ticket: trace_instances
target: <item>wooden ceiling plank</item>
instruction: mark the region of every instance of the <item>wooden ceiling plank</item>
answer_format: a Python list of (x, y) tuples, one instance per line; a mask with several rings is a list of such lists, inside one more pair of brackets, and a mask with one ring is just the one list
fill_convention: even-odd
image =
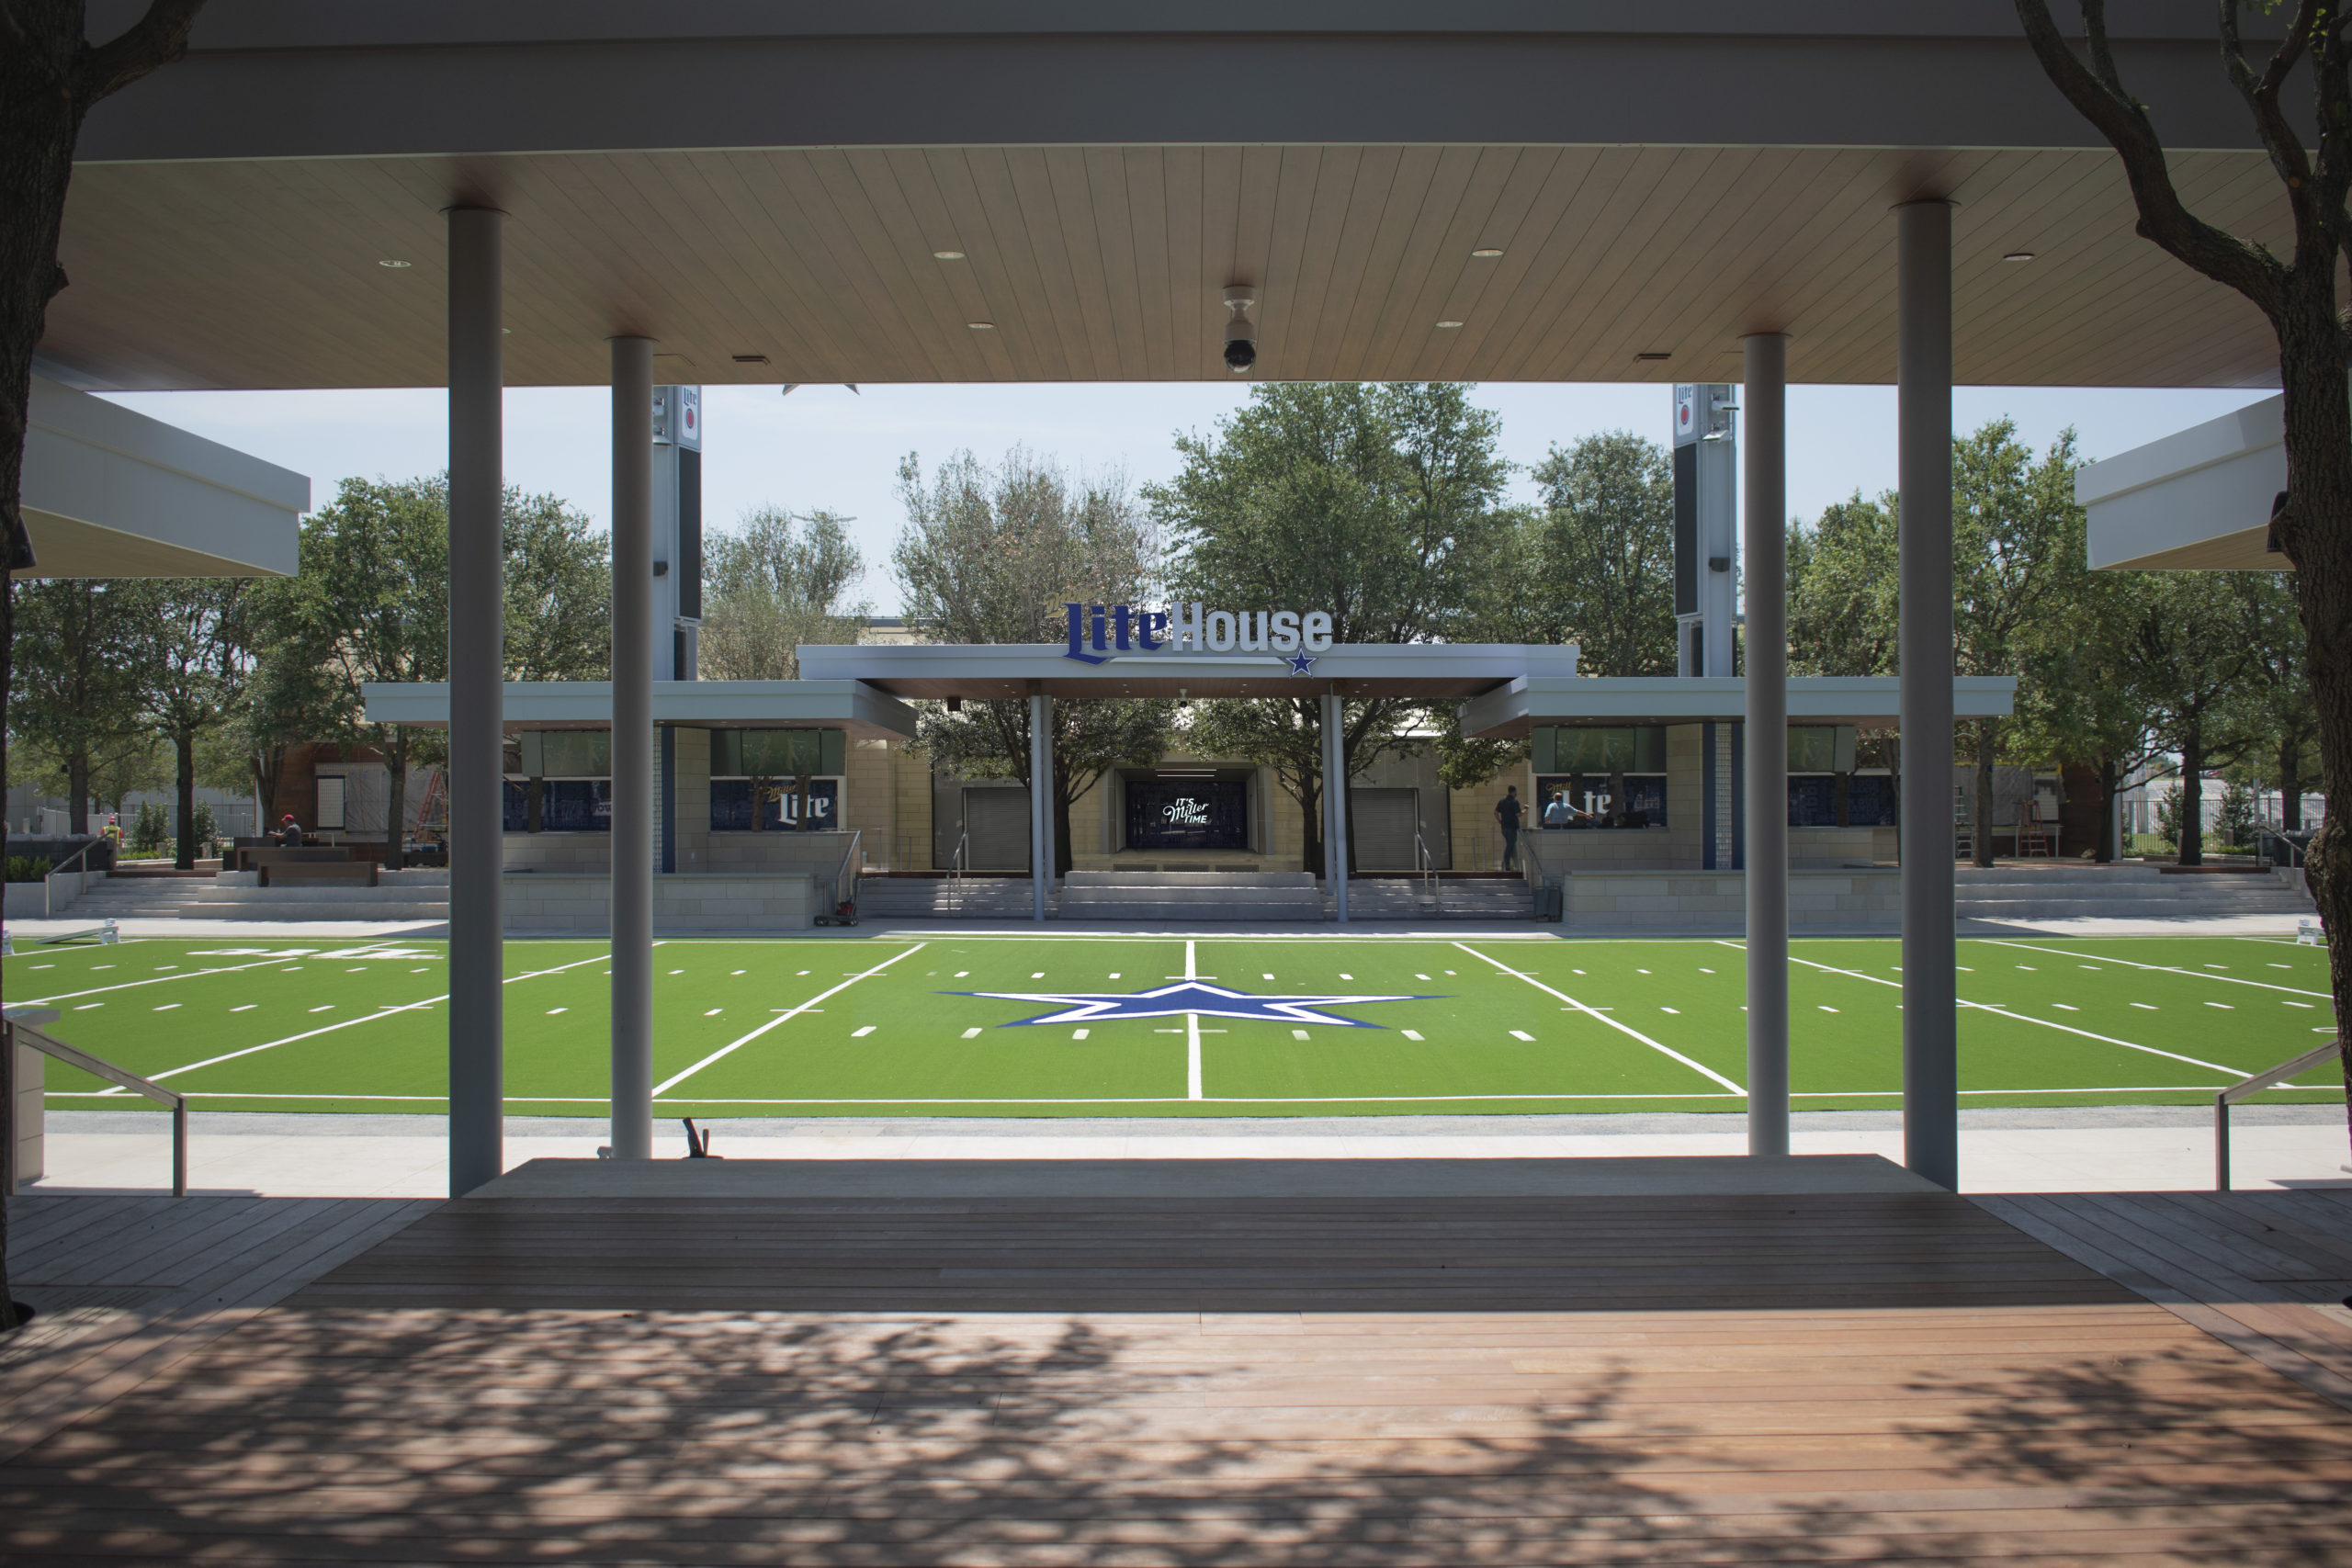
[(1077, 379), (1070, 333), (1075, 330), (1055, 308), (1044, 254), (1024, 216), (1021, 191), (1010, 158), (1002, 148), (934, 149), (928, 154), (936, 165), (952, 159), (968, 177), (968, 186), (944, 174), (940, 186), (957, 211), (959, 227), (969, 242), (964, 245), (987, 300), (1009, 299), (1017, 312), (1018, 329), (1046, 380)]
[[(1441, 147), (1431, 179), (1424, 186), (1403, 254), (1398, 285), (1388, 291), (1383, 308), (1384, 335), (1373, 343), (1373, 365), (1387, 367), (1385, 374), (1402, 379), (1444, 379), (1448, 355), (1459, 351), (1459, 329), (1438, 330), (1437, 321), (1459, 319), (1445, 313), (1464, 275), (1472, 265), (1468, 252), (1504, 172), (1486, 160), (1480, 146)], [(1476, 209), (1466, 220), (1464, 215), (1465, 202)]]
[(1266, 233), (1266, 267), (1256, 314), (1261, 323), (1260, 376), (1286, 380), (1320, 380), (1329, 378), (1304, 356), (1312, 339), (1314, 324), (1299, 289), (1308, 220), (1316, 193), (1327, 165), (1327, 154), (1340, 150), (1295, 146), (1279, 149), (1279, 177)]
[(1210, 359), (1213, 337), (1221, 344), (1222, 310), (1216, 304), (1216, 289), (1222, 280), (1210, 281), (1203, 271), (1208, 229), (1204, 190), (1207, 153), (1199, 147), (1173, 147), (1161, 150), (1170, 327), (1171, 378), (1182, 379), (1224, 373), (1220, 363)]
[[(1557, 379), (1575, 362), (1563, 349), (1591, 308), (1589, 301), (1606, 293), (1640, 247), (1639, 240), (1624, 243), (1670, 180), (1679, 188), (1676, 151), (1638, 147), (1628, 149), (1630, 163), (1605, 183), (1597, 181), (1592, 190), (1598, 205), (1563, 219), (1578, 231), (1552, 276), (1539, 280), (1544, 298), (1526, 314), (1513, 338), (1498, 344), (1493, 377), (1512, 379)], [(1545, 366), (1544, 372), (1531, 373), (1530, 366)]]
[(1197, 315), (1196, 300), (1177, 300), (1170, 286), (1172, 275), (1166, 173), (1170, 149), (1144, 148), (1114, 151), (1123, 167), (1122, 186), (1127, 194), (1128, 253), (1137, 299), (1144, 378), (1153, 381), (1170, 381), (1180, 375), (1175, 349), (1174, 319), (1180, 310)]
[(1124, 151), (1112, 146), (1082, 150), (1085, 202), (1092, 249), (1101, 269), (1120, 380), (1150, 379), (1150, 360), (1142, 322), (1143, 297), (1136, 253), (1136, 231)]
[[(818, 149), (807, 155), (806, 163), (848, 249), (843, 263), (861, 285), (860, 295), (878, 325), (913, 344), (928, 375), (943, 379), (995, 380), (988, 352), (973, 344), (968, 328), (950, 336), (943, 329), (953, 311), (953, 301), (928, 265), (921, 276), (913, 271), (907, 253), (917, 228), (899, 199), (886, 168), (878, 179), (866, 177), (877, 152), (863, 149)], [(877, 204), (877, 196), (888, 200), (894, 211), (887, 218)]]
[(1363, 197), (1368, 180), (1375, 188), (1385, 185), (1379, 173), (1380, 153), (1387, 150), (1345, 146), (1327, 150), (1317, 177), (1306, 222), (1295, 293), (1291, 337), (1304, 365), (1325, 374), (1335, 365), (1332, 340), (1338, 319), (1330, 310), (1336, 276), (1351, 269), (1343, 249), (1351, 214)]
[(1525, 211), (1507, 235), (1493, 232), (1486, 238), (1498, 241), (1504, 255), (1495, 260), (1486, 311), (1464, 329), (1464, 337), (1476, 346), (1474, 360), (1492, 371), (1501, 344), (1510, 342), (1535, 306), (1544, 286), (1535, 280), (1552, 276), (1574, 246), (1576, 232), (1567, 221), (1581, 199), (1598, 203), (1600, 189), (1620, 176), (1633, 156), (1627, 149), (1569, 148), (1525, 150), (1524, 160), (1538, 184)]
[[(1541, 197), (1549, 173), (1558, 164), (1561, 149), (1503, 147), (1481, 150), (1481, 166), (1492, 178), (1482, 179), (1480, 201), (1464, 203), (1460, 212), (1464, 221), (1455, 237), (1467, 256), (1453, 296), (1448, 299), (1448, 317), (1464, 321), (1449, 356), (1463, 367), (1484, 365), (1489, 336), (1482, 328), (1506, 307), (1521, 270), (1508, 270), (1510, 237), (1516, 234)], [(1474, 253), (1480, 249), (1502, 249), (1501, 256), (1479, 259)]]
[(1099, 237), (1092, 211), (1083, 148), (1048, 147), (1039, 150), (1053, 201), (1054, 235), (1066, 260), (1074, 292), (1060, 302), (1061, 308), (1073, 313), (1084, 327), (1086, 379), (1113, 380), (1120, 378), (1117, 337)]
[[(960, 158), (941, 159), (926, 149), (895, 148), (882, 154), (910, 230), (899, 238), (911, 247), (906, 254), (910, 271), (928, 271), (934, 286), (926, 294), (944, 303), (933, 310), (943, 333), (954, 329), (968, 333), (971, 320), (997, 320), (999, 344), (1021, 378), (1036, 378), (1042, 367), (1026, 310), (1009, 288), (991, 294), (989, 285), (1001, 279), (1001, 267), (995, 257), (975, 258), (971, 253), (978, 241), (966, 238), (967, 224), (941, 184), (944, 173), (968, 188), (969, 170)], [(933, 254), (940, 250), (963, 250), (963, 261), (940, 261)], [(1002, 310), (993, 301), (998, 297), (1010, 302)]]
[[(874, 296), (878, 290), (854, 243), (843, 233), (815, 173), (801, 152), (752, 154), (731, 163), (782, 247), (798, 261), (808, 277), (808, 309), (844, 355), (808, 378), (829, 381), (910, 379), (926, 359), (902, 332), (890, 333), (894, 312), (876, 312)], [(859, 373), (868, 366), (881, 374)]]
[[(1392, 173), (1378, 192), (1377, 210), (1367, 215), (1373, 220), (1358, 289), (1348, 304), (1329, 361), (1341, 378), (1363, 378), (1369, 376), (1389, 298), (1396, 288), (1415, 220), (1439, 164), (1439, 150), (1428, 146), (1398, 148)], [(1376, 193), (1366, 191), (1368, 204)]]
[(765, 297), (776, 316), (773, 324), (782, 355), (773, 368), (779, 382), (828, 380), (844, 376), (856, 358), (841, 296), (828, 288), (829, 257), (812, 258), (804, 236), (796, 236), (778, 224), (772, 165), (780, 153), (731, 152), (707, 155), (698, 164), (715, 199), (725, 203), (746, 235), (746, 242), (763, 262)]

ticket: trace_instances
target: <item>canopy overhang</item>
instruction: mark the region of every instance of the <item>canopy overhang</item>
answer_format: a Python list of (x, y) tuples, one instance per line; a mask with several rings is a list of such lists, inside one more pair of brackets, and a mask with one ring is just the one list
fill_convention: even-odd
[(39, 563), (19, 578), (239, 577), (291, 575), (298, 568), (300, 515), (311, 506), (308, 478), (37, 375), (31, 380), (20, 502)]
[(2269, 548), (2268, 522), (2275, 501), (2288, 488), (2282, 397), (2278, 395), (2081, 468), (2075, 475), (2076, 500), (2086, 508), (2088, 563), (2093, 570), (2292, 570), (2286, 554)]
[[(911, 739), (917, 731), (915, 712), (888, 695), (853, 681), (653, 682), (653, 716), (655, 724), (735, 728), (839, 728), (863, 739)], [(503, 717), (507, 729), (603, 729), (612, 726), (612, 686), (610, 682), (505, 683)], [(362, 688), (367, 721), (441, 728), (448, 723), (449, 690), (447, 682), (366, 683)]]
[[(1656, 676), (1566, 679), (1529, 675), (1465, 703), (1461, 715), (1464, 735), (1484, 738), (1518, 738), (1536, 725), (1598, 726), (1637, 724), (1744, 721), (1746, 707), (1746, 678)], [(1847, 724), (1889, 728), (1900, 723), (1898, 677), (1791, 677), (1787, 682), (1787, 714), (1792, 724)], [(1955, 719), (2008, 716), (2013, 711), (2017, 677), (1960, 677), (1953, 681)]]
[(1338, 645), (1306, 658), (1308, 667), (1299, 670), (1289, 656), (1267, 652), (1106, 651), (1096, 664), (1073, 658), (1062, 645), (805, 645), (797, 649), (801, 669), (812, 678), (865, 682), (876, 690), (910, 698), (1006, 699), (1039, 694), (1072, 698), (1168, 698), (1387, 696), (1433, 701), (1467, 698), (1534, 672), (1573, 679), (1578, 656), (1576, 646), (1408, 644), (1405, 645)]

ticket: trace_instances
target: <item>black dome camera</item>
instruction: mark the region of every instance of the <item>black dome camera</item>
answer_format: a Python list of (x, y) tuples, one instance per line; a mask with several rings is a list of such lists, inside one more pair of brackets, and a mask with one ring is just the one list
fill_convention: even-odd
[(1228, 368), (1237, 374), (1246, 374), (1256, 364), (1257, 353), (1254, 343), (1246, 337), (1228, 338), (1225, 346), (1224, 360)]

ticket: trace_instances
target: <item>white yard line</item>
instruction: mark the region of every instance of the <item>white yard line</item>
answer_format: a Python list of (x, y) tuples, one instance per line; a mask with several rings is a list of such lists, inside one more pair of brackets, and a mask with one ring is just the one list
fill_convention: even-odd
[[(1194, 1100), (1203, 1100), (1202, 1041), (1198, 1012), (1187, 1012), (1187, 1099)], [(1194, 941), (1187, 940), (1185, 943), (1185, 980), (1197, 979), (1196, 945)]]
[[(2049, 1028), (2214, 1071), (2234, 1079), (2245, 1076), (2239, 1069), (2101, 1034), (2060, 1022), (2017, 1012), (2001, 1006), (1956, 998), (1956, 1005)], [(1791, 953), (1790, 961), (1820, 970), (1899, 989), (1902, 983), (1805, 959)], [(1724, 942), (1721, 944), (1738, 947), (1739, 943)], [(2086, 1090), (2082, 1092), (2124, 1092)]]
[[(383, 1006), (375, 1012), (150, 1075), (152, 1082), (280, 1046), (404, 1012), (427, 1009), (448, 999), (446, 994), (415, 1002)], [(552, 968), (527, 972), (504, 978), (502, 985), (558, 973), (585, 964), (607, 961), (609, 954), (600, 954)], [(127, 1096), (129, 1092), (119, 1086), (96, 1093), (110, 1097)]]
[(198, 969), (30, 999), (23, 1005), (47, 1005), (74, 998), (172, 981), (288, 964), (288, 958), (281, 956), (243, 964)]
[(842, 982), (796, 1008), (775, 1016), (767, 1022), (735, 1040), (655, 1087), (651, 1093), (660, 1096), (743, 1046), (800, 1014), (816, 1010), (818, 1005), (865, 978), (876, 975), (900, 960), (921, 951), (929, 942), (919, 942), (866, 971), (845, 978)]
[(1599, 1010), (1511, 967), (1458, 941), (1451, 944), (1508, 975), (1519, 978), (1561, 1001), (1708, 1077), (1736, 1096), (1746, 1092), (1738, 1084), (1702, 1064), (1655, 1040)]
[(2150, 964), (2116, 957), (2075, 953), (2000, 939), (1978, 939), (1991, 945), (2007, 946), (2104, 964), (2110, 964), (2148, 971), (2168, 973), (2225, 983), (2231, 983), (2279, 991), (2333, 1001), (2331, 993), (2167, 965)]

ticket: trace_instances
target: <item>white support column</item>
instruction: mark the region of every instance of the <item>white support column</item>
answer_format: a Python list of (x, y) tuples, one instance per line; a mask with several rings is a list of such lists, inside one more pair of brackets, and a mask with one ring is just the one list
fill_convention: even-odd
[(1898, 207), (1898, 335), (1899, 640), (1902, 773), (1899, 802), (1903, 889), (1905, 1164), (1947, 1189), (1958, 1186), (1953, 818), (1951, 206), (1931, 199)]
[(1039, 692), (1030, 694), (1030, 758), (1031, 866), (1033, 881), (1034, 919), (1042, 923), (1046, 919), (1050, 871), (1048, 841), (1050, 774), (1050, 698)]
[(1336, 694), (1321, 697), (1323, 739), (1325, 812), (1328, 879), (1332, 892), (1335, 920), (1342, 922), (1349, 920), (1349, 889), (1347, 843), (1347, 812), (1344, 736), (1344, 699)]
[(1789, 1107), (1787, 738), (1785, 426), (1786, 337), (1776, 333), (1744, 336), (1744, 536), (1746, 617), (1745, 857), (1748, 1143), (1750, 1156), (1786, 1156), (1790, 1151)]
[(652, 343), (642, 337), (620, 337), (611, 340), (612, 581), (611, 889), (610, 1139), (614, 1158), (640, 1159), (651, 1157), (653, 750), (651, 639), (654, 610), (652, 489)]
[(460, 207), (448, 211), (447, 353), (448, 362), (449, 646), (448, 801), (450, 892), (449, 948), (449, 1179), (452, 1197), (461, 1196), (503, 1174), (503, 212)]

